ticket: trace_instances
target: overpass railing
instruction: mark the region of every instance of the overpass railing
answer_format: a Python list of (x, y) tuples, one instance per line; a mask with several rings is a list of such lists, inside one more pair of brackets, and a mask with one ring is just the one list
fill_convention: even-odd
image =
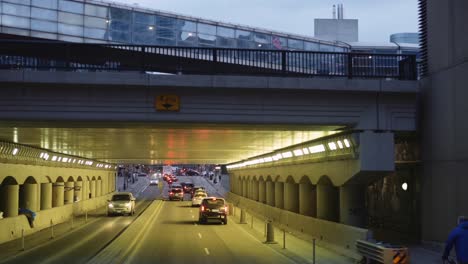
[(0, 40), (0, 68), (9, 69), (27, 68), (38, 70), (109, 71), (130, 71), (159, 72), (177, 74), (216, 74), (239, 75), (291, 76), (308, 77), (319, 76), (332, 77), (363, 78), (385, 78), (405, 80), (416, 80), (417, 76), (416, 56), (412, 55), (405, 55), (326, 52), (246, 49), (164, 46), (127, 45), (115, 44), (93, 44), (34, 41), (22, 41)]

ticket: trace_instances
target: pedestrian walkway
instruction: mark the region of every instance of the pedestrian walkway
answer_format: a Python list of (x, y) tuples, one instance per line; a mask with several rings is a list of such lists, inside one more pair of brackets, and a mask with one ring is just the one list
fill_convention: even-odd
[[(1, 263), (25, 251), (40, 247), (58, 238), (76, 231), (106, 215), (106, 207), (103, 206), (87, 212), (83, 215), (73, 217), (69, 221), (54, 225), (49, 228), (43, 229), (24, 237), (24, 250), (23, 250), (22, 238), (0, 244), (0, 263)], [(132, 192), (137, 198), (142, 191), (148, 186), (149, 181), (146, 177), (140, 177), (140, 179), (133, 184), (130, 183), (126, 191)], [(123, 178), (119, 183), (118, 179), (118, 186), (123, 186)]]

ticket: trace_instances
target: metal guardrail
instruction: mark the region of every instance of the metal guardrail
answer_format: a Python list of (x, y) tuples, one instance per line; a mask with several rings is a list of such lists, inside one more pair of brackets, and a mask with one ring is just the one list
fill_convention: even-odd
[(356, 240), (356, 246), (358, 251), (362, 256), (366, 258), (367, 263), (376, 263), (374, 262), (385, 264), (410, 264), (409, 260), (408, 249), (404, 247), (390, 246), (386, 246), (366, 241), (362, 240)]
[(412, 55), (373, 54), (299, 51), (218, 48), (162, 46), (125, 45), (115, 44), (89, 44), (75, 43), (14, 40), (0, 40), (0, 68), (7, 69), (17, 69), (27, 68), (39, 70), (107, 71), (129, 71), (160, 72), (176, 74), (211, 74), (282, 76), (312, 77), (316, 76), (358, 78), (384, 78), (404, 80), (417, 80), (417, 70), (416, 57)]

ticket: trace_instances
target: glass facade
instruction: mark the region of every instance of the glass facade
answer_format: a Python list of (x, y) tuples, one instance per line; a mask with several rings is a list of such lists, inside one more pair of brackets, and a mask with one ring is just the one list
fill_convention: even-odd
[(284, 34), (225, 24), (221, 25), (217, 22), (184, 17), (154, 11), (134, 10), (130, 7), (110, 3), (79, 0), (0, 0), (1, 25), (3, 33), (11, 34), (15, 32), (19, 34), (42, 38), (91, 43), (114, 43), (152, 45), (165, 45), (255, 49), (276, 49), (320, 51), (339, 51), (347, 49), (332, 43), (328, 44), (310, 39), (298, 37), (290, 37)]
[[(348, 52), (346, 51), (386, 54), (419, 54), (417, 47), (399, 47), (384, 49), (377, 47), (371, 47), (363, 48), (358, 46), (350, 47), (329, 42), (298, 36), (291, 36), (286, 34), (204, 20), (173, 15), (161, 12), (141, 9), (135, 10), (131, 7), (103, 2), (95, 2), (88, 0), (0, 0), (0, 24), (2, 33), (65, 41), (91, 43), (114, 43), (148, 45), (161, 45), (195, 47), (208, 47), (252, 49), (295, 50), (330, 52)], [(418, 43), (418, 33), (399, 33), (391, 36), (391, 42)], [(275, 62), (278, 58), (270, 58)]]

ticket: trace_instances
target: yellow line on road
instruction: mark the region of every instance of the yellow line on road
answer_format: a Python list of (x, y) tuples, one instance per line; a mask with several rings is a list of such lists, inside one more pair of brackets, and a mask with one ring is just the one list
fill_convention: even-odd
[(206, 255), (210, 255), (210, 253), (208, 249), (209, 248), (204, 248)]
[(202, 237), (201, 233), (198, 233), (199, 238), (201, 239)]

